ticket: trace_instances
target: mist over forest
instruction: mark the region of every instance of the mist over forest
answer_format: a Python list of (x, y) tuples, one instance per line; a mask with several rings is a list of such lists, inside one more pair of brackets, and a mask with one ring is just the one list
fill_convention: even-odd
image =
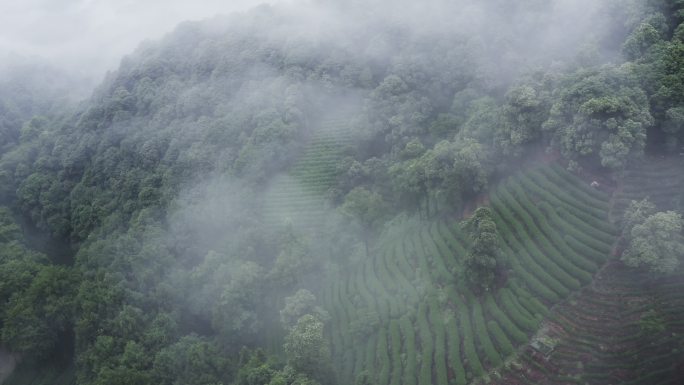
[(490, 0), (362, 1), (326, 0), (255, 2), (114, 1), (31, 2), (0, 5), (0, 77), (0, 383), (12, 385), (66, 384), (259, 385), (673, 384), (684, 382), (684, 231), (684, 2), (680, 0)]

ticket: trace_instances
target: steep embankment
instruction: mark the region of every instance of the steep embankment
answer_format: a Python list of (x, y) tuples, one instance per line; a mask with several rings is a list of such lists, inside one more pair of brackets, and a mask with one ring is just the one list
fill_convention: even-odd
[[(612, 262), (596, 276), (594, 283), (555, 308), (544, 324), (546, 332), (538, 339), (549, 341), (555, 347), (550, 354), (545, 354), (529, 345), (524, 348), (519, 356), (502, 373), (500, 384), (650, 384), (678, 384), (683, 380), (681, 366), (684, 354), (681, 349), (684, 335), (684, 325), (681, 320), (684, 284), (681, 276), (654, 283), (650, 277), (628, 268), (617, 262)], [(649, 318), (653, 323), (649, 329)]]

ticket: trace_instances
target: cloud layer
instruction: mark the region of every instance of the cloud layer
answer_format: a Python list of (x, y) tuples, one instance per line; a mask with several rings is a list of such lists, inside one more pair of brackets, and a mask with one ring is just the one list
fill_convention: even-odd
[(157, 38), (170, 31), (179, 23), (186, 20), (195, 20), (243, 10), (264, 2), (278, 3), (282, 0), (197, 0), (191, 1), (173, 0), (23, 0), (19, 1), (0, 1), (0, 58), (11, 56), (38, 56), (59, 67), (71, 69), (77, 76), (87, 78), (100, 78), (105, 72), (116, 68), (122, 56), (133, 51), (142, 40)]

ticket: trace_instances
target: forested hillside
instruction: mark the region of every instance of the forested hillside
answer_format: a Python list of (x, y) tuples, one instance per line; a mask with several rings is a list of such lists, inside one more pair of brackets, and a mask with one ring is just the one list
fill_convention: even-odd
[[(0, 78), (0, 345), (20, 362), (7, 384), (319, 384), (442, 385), (478, 383), (676, 383), (682, 362), (681, 299), (667, 288), (680, 289), (684, 202), (684, 2), (677, 0), (580, 2), (522, 0), (430, 1), (425, 3), (318, 1), (305, 5), (259, 6), (247, 12), (182, 24), (162, 39), (143, 43), (84, 100), (74, 103), (59, 73), (33, 69)], [(553, 346), (546, 357), (539, 345)]]

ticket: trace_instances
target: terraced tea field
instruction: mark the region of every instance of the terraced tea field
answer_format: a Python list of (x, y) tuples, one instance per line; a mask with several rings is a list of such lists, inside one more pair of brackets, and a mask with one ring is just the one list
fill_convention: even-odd
[(349, 115), (339, 114), (324, 120), (317, 124), (312, 137), (299, 158), (287, 174), (279, 175), (273, 179), (268, 190), (265, 195), (263, 208), (264, 212), (265, 222), (275, 226), (290, 222), (295, 226), (305, 231), (312, 231), (322, 224), (329, 212), (326, 202), (325, 195), (330, 187), (335, 184), (337, 177), (336, 165), (344, 154), (345, 146), (349, 146), (353, 140), (349, 130)]
[(614, 195), (613, 206), (611, 210), (611, 216), (616, 219), (620, 219), (623, 212), (631, 200), (640, 200), (648, 197), (657, 207), (659, 211), (671, 210), (684, 206), (684, 161), (681, 157), (664, 159), (654, 158), (647, 158), (640, 164), (628, 170), (622, 182)]
[[(501, 384), (677, 384), (684, 383), (684, 324), (682, 316), (684, 311), (684, 276), (681, 272), (667, 277), (656, 277), (635, 269), (629, 269), (614, 259), (596, 276), (592, 284), (556, 307), (546, 320), (544, 337), (556, 341), (556, 349), (548, 356), (542, 357), (539, 351), (527, 346), (519, 357), (502, 372)], [(677, 209), (684, 192), (684, 166), (680, 159), (663, 159), (647, 158), (644, 162), (629, 170), (615, 193), (611, 208), (611, 217), (618, 221), (631, 199), (638, 200), (648, 197), (661, 210)]]
[(503, 284), (496, 291), (477, 297), (461, 282), (462, 261), (469, 247), (469, 240), (456, 221), (421, 222), (415, 219), (405, 220), (386, 231), (371, 256), (342, 267), (326, 279), (330, 284), (322, 295), (324, 305), (332, 314), (329, 331), (334, 358), (343, 383), (350, 383), (365, 371), (373, 384), (439, 384), (466, 384), (478, 379), (495, 378), (515, 358), (518, 347), (525, 345), (539, 328), (550, 308), (585, 287), (609, 256), (616, 237), (615, 229), (607, 220), (609, 207), (608, 196), (591, 188), (560, 167), (552, 166), (533, 169), (514, 175), (491, 191), (490, 199), (502, 240), (503, 257), (506, 270)]
[[(684, 277), (678, 276), (655, 282), (647, 275), (626, 267), (618, 262), (611, 262), (596, 278), (593, 285), (586, 287), (582, 292), (556, 307), (545, 323), (545, 337), (556, 341), (555, 350), (546, 357), (531, 347), (526, 347), (517, 359), (502, 370), (502, 379), (495, 383), (508, 385), (523, 384), (555, 385), (572, 384), (629, 384), (633, 385), (680, 384), (684, 378), (684, 351), (681, 346), (684, 341), (684, 323), (682, 319), (684, 300)], [(662, 330), (646, 330), (643, 321), (649, 314), (656, 314), (662, 321)]]

